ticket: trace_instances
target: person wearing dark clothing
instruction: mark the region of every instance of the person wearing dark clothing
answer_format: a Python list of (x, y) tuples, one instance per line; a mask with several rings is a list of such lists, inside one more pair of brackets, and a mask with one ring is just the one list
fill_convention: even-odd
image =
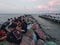
[(8, 33), (7, 34), (7, 41), (10, 41), (8, 42), (14, 43), (18, 45), (20, 44), (21, 38), (22, 37), (20, 32), (17, 30), (16, 29), (17, 25), (16, 24), (12, 24), (7, 28), (11, 31)]
[(22, 28), (22, 30), (26, 31), (24, 33), (28, 32), (27, 31), (27, 23), (26, 22), (22, 22), (21, 26)]
[(16, 30), (15, 30), (11, 32), (10, 32), (7, 37), (8, 37), (7, 40), (8, 41), (12, 43), (20, 44), (22, 37), (22, 35), (20, 35), (20, 32)]

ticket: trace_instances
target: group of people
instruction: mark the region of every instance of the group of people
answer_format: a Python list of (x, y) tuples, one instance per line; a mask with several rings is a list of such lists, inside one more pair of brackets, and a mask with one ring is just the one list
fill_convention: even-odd
[(23, 33), (24, 35), (27, 31), (27, 24), (24, 18), (24, 16), (21, 16), (17, 18), (15, 16), (14, 20), (13, 18), (7, 20), (9, 21), (7, 21), (3, 24), (2, 25), (0, 31), (0, 41), (3, 41), (5, 39), (9, 42), (14, 44), (15, 45), (15, 44), (18, 45), (19, 45), (23, 36)]

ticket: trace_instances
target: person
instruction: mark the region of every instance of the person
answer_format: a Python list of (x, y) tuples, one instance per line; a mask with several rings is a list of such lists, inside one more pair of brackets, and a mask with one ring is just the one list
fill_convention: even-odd
[(4, 22), (5, 27), (11, 23), (9, 18), (5, 23)]
[(9, 18), (7, 22), (6, 20), (6, 22), (2, 24), (1, 29), (2, 29), (6, 30), (4, 29), (10, 24), (10, 20)]
[(28, 32), (27, 31), (27, 24), (23, 19), (23, 22), (21, 24), (22, 29), (25, 31), (24, 33)]
[(22, 29), (22, 30), (26, 31), (24, 33), (28, 32), (27, 31), (27, 23), (25, 21), (23, 16), (19, 17), (18, 18), (18, 23), (16, 24), (21, 25)]
[(19, 25), (15, 28), (22, 33), (26, 32), (23, 30), (22, 29), (21, 25)]
[(13, 21), (14, 24), (17, 24), (18, 22), (17, 18), (16, 20)]
[(6, 41), (7, 35), (4, 29), (0, 29), (0, 45), (7, 45), (9, 42)]
[(13, 20), (13, 18), (10, 18), (10, 22), (14, 21)]
[(6, 32), (2, 29), (1, 31), (0, 29), (0, 41), (1, 41), (7, 38)]
[(14, 17), (14, 20), (16, 20), (16, 17)]
[(7, 41), (13, 43), (15, 45), (19, 45), (21, 40), (20, 32), (17, 30), (16, 29), (17, 25), (16, 24), (12, 24), (7, 28), (11, 31), (7, 34)]

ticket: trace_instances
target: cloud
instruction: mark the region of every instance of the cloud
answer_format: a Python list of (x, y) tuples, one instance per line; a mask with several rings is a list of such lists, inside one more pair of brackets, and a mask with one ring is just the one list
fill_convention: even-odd
[(60, 2), (60, 0), (50, 0), (48, 3), (48, 5), (52, 6), (59, 2)]
[(46, 9), (48, 7), (45, 5), (37, 5), (36, 8), (41, 9)]
[[(0, 10), (17, 10), (15, 9), (19, 10), (23, 10), (28, 9), (26, 10), (31, 10), (30, 5), (32, 8), (31, 2), (35, 2), (37, 0), (0, 0)], [(27, 4), (27, 2), (28, 2), (28, 3)], [(33, 3), (33, 5), (34, 5), (34, 4)]]
[(33, 2), (37, 0), (25, 0), (28, 1), (32, 1)]
[[(58, 8), (60, 9), (60, 3), (59, 3), (60, 2), (60, 0), (46, 0), (45, 4), (43, 4), (44, 2), (42, 4), (38, 4), (36, 7), (38, 10), (49, 10), (50, 11), (58, 10)], [(59, 5), (57, 3), (59, 3)], [(57, 4), (57, 5), (56, 4)]]
[(15, 10), (16, 8), (16, 6), (6, 4), (0, 3), (0, 10)]
[(60, 9), (60, 2), (59, 4), (59, 5), (57, 4), (60, 0), (0, 0), (0, 11), (3, 11), (1, 10), (6, 11), (6, 10), (9, 11), (14, 11), (19, 12), (17, 11), (21, 12), (25, 11), (24, 12), (26, 11), (29, 12), (27, 11), (34, 12), (32, 11), (36, 12), (41, 10), (45, 11), (46, 10), (52, 11), (56, 10), (60, 10), (59, 7)]
[(0, 3), (0, 12), (1, 10), (8, 11), (6, 10), (11, 11), (22, 10), (26, 9), (25, 8), (24, 6), (18, 6), (6, 4)]
[(49, 0), (47, 4), (48, 4), (48, 9), (52, 11), (57, 10), (58, 10), (58, 8), (60, 8), (59, 6), (57, 9), (57, 5), (55, 4), (59, 3), (59, 5), (60, 5), (59, 1), (60, 3), (60, 0)]
[(55, 0), (51, 1), (50, 1), (47, 3), (51, 6), (53, 6), (56, 1), (57, 0), (53, 1)]

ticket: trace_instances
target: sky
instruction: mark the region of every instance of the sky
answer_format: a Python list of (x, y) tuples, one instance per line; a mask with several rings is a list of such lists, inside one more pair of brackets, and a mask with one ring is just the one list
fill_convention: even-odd
[(60, 0), (0, 0), (0, 13), (40, 13), (43, 12), (41, 13), (48, 12), (60, 12)]

